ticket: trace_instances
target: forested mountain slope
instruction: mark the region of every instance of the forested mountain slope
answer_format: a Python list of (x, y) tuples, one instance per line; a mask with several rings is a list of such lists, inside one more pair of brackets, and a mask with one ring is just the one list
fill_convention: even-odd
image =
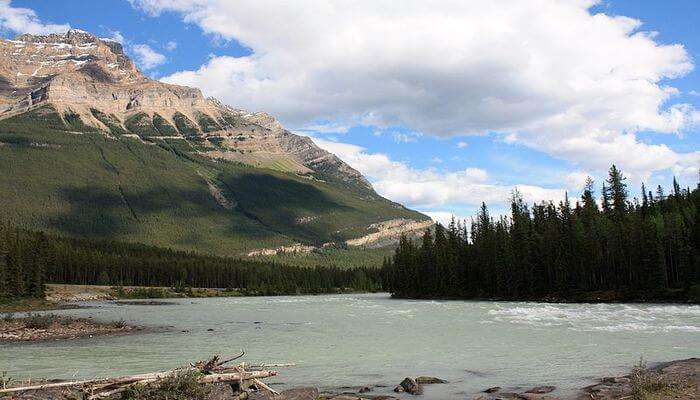
[(266, 254), (289, 251), (320, 251), (321, 247), (345, 249), (349, 241), (377, 232), (381, 222), (398, 220), (409, 228), (404, 233), (430, 225), (428, 217), (379, 196), (363, 176), (336, 157), (314, 145), (310, 139), (292, 134), (267, 114), (240, 111), (203, 97), (197, 89), (165, 84), (145, 77), (123, 53), (120, 45), (77, 30), (64, 35), (22, 36), (13, 41), (0, 40), (0, 199), (0, 219), (23, 227), (72, 236), (136, 242), (219, 255), (239, 256), (269, 248)]

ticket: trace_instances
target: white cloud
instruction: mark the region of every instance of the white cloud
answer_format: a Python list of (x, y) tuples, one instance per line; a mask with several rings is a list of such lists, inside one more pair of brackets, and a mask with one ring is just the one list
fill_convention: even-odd
[(700, 96), (700, 92), (699, 92), (695, 90), (690, 90), (688, 93), (693, 96)]
[(468, 143), (464, 141), (460, 141), (459, 143), (458, 141), (457, 147), (461, 149), (466, 148), (468, 145)]
[(351, 129), (350, 125), (334, 123), (317, 123), (303, 126), (300, 131), (311, 133), (320, 133), (324, 134), (331, 133), (345, 134)]
[(154, 68), (165, 63), (166, 59), (164, 55), (159, 53), (154, 50), (149, 46), (145, 44), (136, 44), (129, 47), (134, 54), (137, 65), (145, 70), (149, 70)]
[(176, 49), (178, 45), (178, 43), (177, 42), (173, 40), (166, 43), (165, 46), (164, 46), (167, 51), (172, 51)]
[(34, 10), (28, 8), (12, 7), (10, 0), (0, 0), (0, 32), (8, 31), (16, 33), (26, 33), (40, 35), (55, 33), (62, 33), (67, 31), (71, 28), (69, 24), (46, 24), (41, 21)]
[(404, 143), (415, 142), (423, 134), (421, 134), (417, 132), (405, 132), (407, 133), (399, 132), (394, 132), (393, 135), (394, 141), (397, 143)]
[(581, 192), (583, 188), (588, 177), (592, 176), (585, 172), (580, 171), (576, 171), (570, 173), (565, 176), (564, 181), (568, 190), (572, 193), (577, 193)]
[(406, 163), (393, 160), (383, 153), (370, 153), (360, 146), (313, 137), (312, 138), (317, 145), (335, 154), (367, 177), (379, 194), (415, 209), (444, 209), (448, 207), (461, 208), (467, 206), (476, 207), (484, 200), (491, 206), (500, 206), (508, 202), (513, 190), (517, 187), (527, 202), (563, 199), (564, 190), (550, 189), (528, 185), (504, 185), (489, 183), (488, 173), (480, 168), (467, 168), (459, 171), (441, 172), (432, 168), (422, 169), (413, 168)]
[(113, 40), (121, 44), (123, 44), (125, 43), (125, 39), (124, 37), (120, 31), (110, 31), (110, 35), (109, 39)]
[(631, 173), (643, 175), (655, 170), (697, 165), (700, 153), (680, 154), (665, 146), (641, 143), (634, 134), (642, 129), (677, 134), (700, 119), (691, 105), (669, 103), (678, 91), (667, 85), (667, 80), (686, 75), (694, 66), (683, 46), (656, 43), (653, 33), (640, 31), (641, 22), (632, 18), (589, 13), (594, 0), (517, 0), (499, 3), (485, 0), (428, 2), (406, 1), (399, 6), (388, 0), (371, 0), (342, 3), (312, 0), (291, 2), (204, 0), (131, 0), (134, 5), (154, 15), (164, 11), (180, 12), (186, 21), (197, 24), (206, 32), (220, 39), (236, 39), (252, 49), (253, 54), (243, 57), (214, 56), (197, 71), (181, 71), (164, 80), (201, 87), (205, 92), (236, 106), (275, 113), (292, 126), (300, 126), (319, 119), (354, 125), (400, 126), (435, 135), (502, 133), (509, 143), (525, 145), (591, 169), (604, 169), (613, 161)]

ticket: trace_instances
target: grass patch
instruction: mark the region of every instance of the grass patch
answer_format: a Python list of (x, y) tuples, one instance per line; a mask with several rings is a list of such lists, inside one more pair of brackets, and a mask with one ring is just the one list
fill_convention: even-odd
[(658, 372), (648, 369), (645, 361), (641, 357), (639, 363), (633, 367), (632, 373), (630, 376), (630, 381), (632, 389), (631, 399), (636, 400), (651, 400), (656, 399), (663, 395), (668, 394), (675, 389), (664, 375)]

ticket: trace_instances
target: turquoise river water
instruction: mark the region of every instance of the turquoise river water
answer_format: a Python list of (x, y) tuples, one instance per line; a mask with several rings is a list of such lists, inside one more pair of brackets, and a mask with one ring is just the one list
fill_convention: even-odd
[(90, 308), (59, 311), (55, 313), (109, 320), (125, 319), (129, 323), (165, 329), (141, 334), (25, 344), (0, 345), (0, 369), (19, 379), (48, 377), (65, 378), (110, 376), (169, 369), (208, 357), (215, 353), (234, 354), (242, 347), (247, 353), (245, 362), (296, 363), (296, 367), (280, 369), (280, 375), (269, 381), (281, 388), (305, 385), (325, 387), (357, 386), (375, 384), (388, 385), (374, 393), (388, 392), (406, 376), (429, 375), (447, 379), (450, 384), (428, 386), (424, 399), (463, 399), (488, 387), (497, 385), (514, 389), (546, 384), (557, 385), (559, 394), (565, 395), (594, 382), (597, 377), (624, 373), (643, 356), (649, 363), (700, 356), (700, 306), (628, 304), (548, 304), (517, 302), (427, 301), (390, 299), (386, 294), (357, 295), (184, 299), (167, 300), (171, 305), (117, 305), (113, 303), (86, 303)]

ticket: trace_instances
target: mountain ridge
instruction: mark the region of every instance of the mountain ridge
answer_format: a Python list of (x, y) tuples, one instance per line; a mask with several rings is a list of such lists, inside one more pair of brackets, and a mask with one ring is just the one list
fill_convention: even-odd
[(84, 124), (112, 132), (115, 127), (139, 135), (176, 137), (196, 134), (206, 142), (216, 141), (219, 148), (206, 153), (212, 157), (219, 157), (256, 166), (277, 165), (299, 174), (317, 174), (324, 178), (337, 179), (373, 193), (371, 185), (361, 174), (334, 155), (316, 146), (309, 138), (296, 135), (287, 130), (272, 116), (263, 112), (250, 112), (226, 106), (214, 99), (205, 98), (199, 89), (152, 80), (141, 73), (126, 55), (118, 42), (102, 39), (81, 30), (70, 30), (66, 34), (36, 35), (21, 34), (14, 40), (0, 40), (0, 78), (4, 84), (0, 92), (0, 117), (25, 112), (39, 104), (48, 103), (55, 105), (60, 113), (78, 114)]
[(22, 35), (13, 40), (0, 40), (0, 154), (0, 166), (11, 172), (0, 177), (0, 192), (5, 185), (6, 205), (0, 216), (33, 228), (80, 236), (106, 235), (110, 238), (227, 255), (278, 254), (270, 249), (303, 248), (305, 252), (322, 253), (353, 247), (368, 248), (391, 246), (401, 234), (413, 234), (432, 225), (428, 217), (381, 197), (358, 171), (314, 144), (310, 138), (294, 134), (268, 113), (243, 111), (204, 97), (199, 89), (158, 82), (143, 75), (123, 51), (121, 44), (80, 31), (72, 30), (66, 33), (42, 36)]

